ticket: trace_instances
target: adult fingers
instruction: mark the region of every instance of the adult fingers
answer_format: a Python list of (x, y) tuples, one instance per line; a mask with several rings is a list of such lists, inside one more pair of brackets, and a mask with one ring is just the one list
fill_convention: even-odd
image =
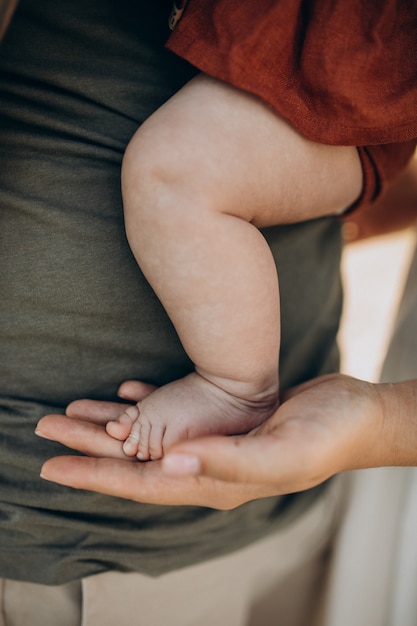
[(118, 396), (126, 400), (129, 400), (136, 403), (142, 400), (155, 390), (157, 386), (151, 385), (151, 384), (133, 380), (128, 380), (121, 384), (118, 390)]
[(227, 482), (250, 485), (262, 491), (263, 495), (278, 495), (310, 488), (315, 479), (302, 454), (297, 447), (296, 433), (291, 437), (288, 431), (281, 436), (266, 435), (235, 437), (215, 437), (181, 443), (171, 449), (163, 460), (163, 470), (170, 475), (194, 475), (207, 476)]
[(117, 458), (126, 460), (127, 458), (122, 449), (122, 443), (108, 435), (103, 427), (91, 421), (85, 421), (57, 414), (45, 416), (39, 421), (35, 432), (38, 436), (58, 442), (70, 448), (78, 451), (84, 454), (97, 457), (106, 457)]
[(83, 420), (92, 422), (98, 424), (105, 425), (108, 421), (113, 420), (119, 416), (128, 406), (126, 403), (122, 403), (81, 399), (82, 400), (77, 400), (68, 405), (65, 414), (75, 420)]
[(43, 466), (41, 475), (44, 479), (75, 488), (89, 490), (148, 504), (204, 506), (224, 510), (232, 509), (250, 500), (262, 497), (262, 493), (250, 487), (224, 483), (203, 477), (185, 477), (181, 478), (168, 476), (161, 471), (161, 462), (153, 461), (145, 463), (130, 463), (125, 460), (102, 458), (73, 457), (56, 457), (48, 460)]
[[(127, 407), (126, 403), (113, 402), (84, 399), (80, 399), (69, 404), (66, 410), (66, 415), (72, 418), (91, 421), (95, 423), (105, 425), (108, 421), (113, 420), (119, 416)], [(135, 403), (141, 401), (156, 388), (152, 385), (136, 381), (125, 381), (120, 387), (117, 394), (123, 399), (131, 401)]]

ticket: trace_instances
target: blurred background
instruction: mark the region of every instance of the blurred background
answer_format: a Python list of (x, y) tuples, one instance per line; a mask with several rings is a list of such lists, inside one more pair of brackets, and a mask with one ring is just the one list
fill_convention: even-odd
[(378, 380), (405, 281), (415, 242), (415, 230), (411, 228), (393, 234), (381, 236), (346, 245), (342, 256), (342, 274), (345, 291), (344, 310), (339, 338), (342, 355), (342, 372), (371, 381)]

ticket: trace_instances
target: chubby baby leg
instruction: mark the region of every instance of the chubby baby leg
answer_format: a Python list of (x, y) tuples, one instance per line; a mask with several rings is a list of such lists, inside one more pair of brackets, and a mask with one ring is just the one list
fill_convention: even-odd
[(212, 434), (222, 434), (226, 435), (246, 433), (262, 423), (274, 412), (278, 405), (278, 385), (250, 398), (243, 396), (247, 386), (242, 385), (242, 395), (235, 395), (240, 388), (237, 382), (233, 394), (195, 372), (182, 379), (173, 382), (160, 388), (137, 405), (130, 407), (114, 422), (107, 423), (107, 431), (115, 438), (125, 440), (123, 448), (127, 456), (134, 456), (143, 461), (160, 459), (173, 444), (182, 440)]
[(127, 237), (133, 254), (173, 323), (184, 348), (197, 369), (195, 373), (160, 389), (138, 405), (138, 417), (131, 409), (114, 425), (108, 425), (109, 433), (123, 440), (129, 431), (125, 446), (127, 452), (141, 459), (158, 458), (176, 440), (214, 433), (234, 434), (247, 432), (267, 418), (277, 405), (280, 310), (277, 270), (270, 250), (259, 228), (310, 219), (337, 212), (351, 204), (360, 193), (362, 178), (360, 162), (355, 148), (316, 144), (303, 137), (257, 98), (203, 75), (190, 82), (145, 122), (130, 143), (123, 160), (122, 185)]

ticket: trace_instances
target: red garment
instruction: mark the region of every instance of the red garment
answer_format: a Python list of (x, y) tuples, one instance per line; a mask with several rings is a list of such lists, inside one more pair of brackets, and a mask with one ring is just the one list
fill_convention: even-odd
[(361, 204), (376, 199), (386, 185), (406, 164), (414, 151), (417, 135), (417, 0), (377, 0), (373, 2), (356, 0), (190, 0), (168, 43), (168, 47), (204, 72), (254, 94), (266, 101), (301, 133), (314, 141), (334, 145), (357, 145), (364, 168), (365, 183)]

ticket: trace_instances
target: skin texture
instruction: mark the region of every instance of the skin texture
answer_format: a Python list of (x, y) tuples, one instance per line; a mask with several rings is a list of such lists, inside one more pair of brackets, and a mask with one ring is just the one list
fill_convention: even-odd
[(272, 415), (278, 404), (278, 364), (280, 337), (280, 312), (277, 271), (270, 249), (258, 228), (315, 218), (343, 210), (352, 204), (360, 194), (363, 174), (355, 147), (319, 145), (303, 137), (259, 99), (234, 87), (201, 74), (192, 80), (142, 124), (126, 149), (122, 169), (122, 185), (126, 230), (130, 246), (143, 272), (164, 306), (195, 368), (194, 373), (161, 389), (108, 426), (108, 433), (121, 440), (127, 438), (123, 451), (142, 460), (161, 458), (167, 449), (178, 441), (211, 434), (239, 434), (248, 432)]
[[(139, 502), (175, 505), (190, 504), (222, 509), (231, 509), (253, 499), (307, 489), (342, 471), (388, 465), (417, 465), (417, 421), (414, 414), (417, 401), (417, 381), (379, 385), (336, 374), (319, 378), (291, 390), (280, 407), (263, 426), (245, 436), (213, 437), (180, 443), (173, 447), (163, 461), (140, 462), (127, 459), (122, 450), (122, 444), (105, 433), (105, 424), (119, 413), (121, 405), (87, 400), (76, 401), (68, 407), (67, 416), (57, 415), (46, 416), (39, 422), (37, 434), (60, 442), (89, 456), (85, 457), (57, 457), (47, 461), (42, 470), (42, 477), (61, 484), (123, 497)], [(130, 381), (121, 386), (120, 393), (122, 398), (137, 402), (152, 390), (148, 385)]]
[[(212, 437), (179, 443), (171, 448), (163, 461), (144, 463), (128, 460), (122, 452), (122, 443), (108, 436), (104, 426), (121, 412), (121, 406), (117, 404), (80, 400), (68, 406), (67, 416), (55, 415), (46, 416), (39, 423), (38, 434), (62, 443), (89, 456), (85, 457), (59, 457), (48, 460), (41, 471), (45, 479), (71, 486), (128, 498), (134, 501), (174, 505), (191, 504), (223, 509), (230, 509), (257, 498), (302, 490), (313, 486), (342, 471), (383, 466), (417, 466), (417, 380), (393, 384), (374, 384), (337, 374), (313, 380), (287, 392), (282, 404), (262, 426), (244, 436)], [(347, 215), (346, 222), (354, 223), (356, 230), (351, 239), (359, 239), (409, 225), (414, 222), (417, 215), (417, 165), (414, 159), (378, 204), (365, 211)], [(133, 403), (139, 402), (154, 389), (139, 382), (131, 381), (120, 386), (120, 397)]]

